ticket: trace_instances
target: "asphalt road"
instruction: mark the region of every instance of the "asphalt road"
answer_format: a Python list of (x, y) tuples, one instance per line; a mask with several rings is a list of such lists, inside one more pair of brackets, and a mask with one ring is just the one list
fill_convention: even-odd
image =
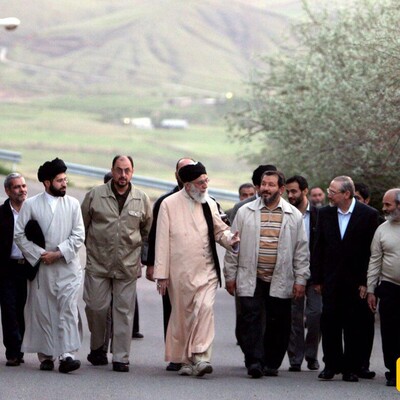
[[(243, 356), (234, 338), (234, 299), (223, 289), (218, 289), (215, 307), (216, 331), (213, 355), (214, 373), (203, 378), (189, 377), (182, 377), (173, 372), (166, 372), (163, 358), (164, 346), (162, 324), (162, 310), (161, 301), (153, 283), (141, 278), (138, 282), (138, 293), (140, 313), (140, 330), (144, 335), (144, 339), (132, 341), (131, 356), (131, 367), (129, 373), (119, 373), (111, 371), (111, 365), (94, 367), (86, 360), (89, 349), (89, 333), (87, 327), (83, 301), (80, 300), (79, 306), (83, 322), (84, 334), (82, 346), (77, 357), (83, 362), (80, 369), (67, 375), (58, 373), (58, 371), (44, 372), (39, 370), (39, 363), (35, 354), (25, 354), (25, 363), (18, 367), (5, 367), (4, 347), (0, 347), (0, 400), (41, 400), (80, 399), (89, 400), (118, 399), (122, 400), (130, 399), (223, 400), (247, 400), (268, 399), (272, 400), (293, 399), (299, 400), (306, 399), (348, 400), (359, 399), (368, 400), (400, 398), (400, 394), (396, 389), (385, 386), (384, 371), (378, 321), (376, 325), (375, 343), (371, 360), (371, 368), (377, 372), (377, 377), (370, 381), (362, 380), (357, 383), (343, 382), (338, 375), (331, 381), (321, 381), (317, 379), (318, 372), (305, 370), (297, 373), (288, 372), (288, 361), (286, 356), (278, 377), (266, 377), (256, 380), (248, 378), (243, 362)], [(28, 182), (31, 196), (41, 189), (40, 185)], [(81, 200), (83, 195), (82, 191), (72, 189), (68, 192)], [(84, 249), (81, 253), (83, 267), (85, 259)], [(320, 364), (323, 365), (320, 351)]]

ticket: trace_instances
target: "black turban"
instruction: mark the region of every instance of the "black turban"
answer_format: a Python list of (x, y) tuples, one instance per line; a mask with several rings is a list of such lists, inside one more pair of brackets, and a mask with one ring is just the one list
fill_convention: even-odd
[(56, 176), (61, 173), (63, 173), (67, 170), (67, 166), (65, 165), (64, 161), (58, 158), (53, 159), (55, 160), (50, 161), (46, 161), (43, 165), (39, 167), (37, 175), (40, 182), (44, 182), (46, 180), (51, 180)]
[(179, 177), (183, 183), (191, 182), (195, 180), (200, 176), (204, 174), (207, 174), (205, 167), (201, 162), (196, 162), (198, 163), (186, 165), (179, 169), (178, 173)]
[(255, 186), (260, 186), (261, 184), (261, 178), (265, 171), (277, 171), (277, 168), (273, 165), (260, 165), (253, 171), (252, 180), (252, 181)]

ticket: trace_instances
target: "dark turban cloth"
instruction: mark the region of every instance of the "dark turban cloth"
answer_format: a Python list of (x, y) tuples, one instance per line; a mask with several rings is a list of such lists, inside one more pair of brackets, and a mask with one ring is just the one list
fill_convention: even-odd
[(207, 174), (205, 167), (201, 162), (196, 162), (198, 163), (186, 165), (179, 169), (178, 173), (179, 177), (183, 183), (191, 182), (195, 180), (199, 177), (204, 174)]
[(61, 173), (65, 173), (66, 169), (67, 171), (67, 167), (64, 162), (64, 161), (58, 158), (53, 159), (55, 160), (50, 161), (46, 161), (44, 164), (39, 167), (37, 175), (40, 182), (44, 182), (46, 180), (51, 180), (56, 176)]

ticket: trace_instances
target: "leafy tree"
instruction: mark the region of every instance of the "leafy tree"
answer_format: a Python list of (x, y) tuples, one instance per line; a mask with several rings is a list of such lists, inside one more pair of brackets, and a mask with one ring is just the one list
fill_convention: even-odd
[(396, 0), (354, 0), (345, 7), (320, 11), (310, 11), (307, 2), (303, 2), (308, 20), (293, 27), (297, 42), (296, 49), (283, 50), (277, 55), (263, 57), (265, 69), (256, 71), (255, 76), (249, 84), (249, 95), (240, 108), (228, 117), (233, 137), (247, 144), (252, 161), (274, 163), (288, 175), (299, 173), (305, 175), (312, 184), (322, 184), (325, 188), (335, 175), (349, 175), (356, 181), (365, 182), (372, 189), (374, 204), (379, 207), (383, 192), (391, 187), (399, 186), (400, 136), (400, 27), (400, 2)]

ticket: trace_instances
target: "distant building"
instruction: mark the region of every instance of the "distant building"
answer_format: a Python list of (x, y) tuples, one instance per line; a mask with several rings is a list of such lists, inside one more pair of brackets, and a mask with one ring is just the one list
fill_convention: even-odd
[(139, 129), (154, 129), (154, 127), (151, 118), (146, 117), (143, 117), (139, 118), (124, 118), (122, 122), (126, 125), (131, 125)]
[(160, 124), (160, 127), (166, 129), (184, 129), (188, 128), (189, 125), (187, 120), (181, 119), (163, 119)]

